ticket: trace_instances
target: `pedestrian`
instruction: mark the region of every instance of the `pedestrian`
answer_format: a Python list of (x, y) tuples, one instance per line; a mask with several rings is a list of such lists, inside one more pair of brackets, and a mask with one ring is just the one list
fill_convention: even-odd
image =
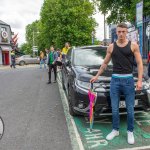
[(65, 46), (62, 50), (62, 57), (63, 61), (64, 61), (68, 52), (70, 48), (70, 44), (71, 43), (67, 42), (66, 41)]
[(13, 68), (11, 67), (16, 68), (15, 59), (15, 52), (16, 51), (12, 50), (11, 55), (11, 63), (10, 67)]
[(149, 50), (147, 62), (148, 64), (148, 75), (150, 79), (150, 52)]
[(98, 72), (90, 81), (92, 83), (97, 80), (99, 76), (103, 73), (107, 66), (110, 60), (112, 59), (113, 67), (113, 72), (110, 85), (110, 93), (112, 112), (112, 129), (111, 133), (108, 134), (106, 138), (108, 140), (112, 140), (114, 137), (119, 136), (119, 124), (120, 120), (119, 113), (119, 109), (120, 93), (124, 94), (127, 112), (127, 140), (129, 144), (133, 144), (135, 143), (133, 131), (134, 129), (134, 108), (135, 94), (134, 79), (132, 74), (134, 61), (134, 57), (135, 57), (138, 69), (138, 80), (136, 86), (136, 90), (141, 90), (142, 86), (142, 82), (143, 68), (142, 59), (140, 54), (139, 47), (135, 42), (128, 41), (127, 37), (126, 39), (127, 33), (127, 26), (125, 23), (121, 23), (117, 25), (117, 27), (116, 32), (118, 37), (117, 41), (109, 45), (104, 61), (100, 68)]
[(46, 69), (45, 58), (44, 52), (42, 51), (40, 51), (40, 69), (42, 69), (42, 64), (44, 64), (44, 68)]
[(46, 62), (48, 68), (48, 56), (50, 51), (48, 50), (50, 49), (45, 48), (46, 58)]
[(57, 69), (61, 69), (62, 63), (62, 56), (61, 49), (57, 48), (57, 53), (58, 57), (56, 61)]
[(47, 84), (51, 84), (51, 74), (53, 68), (54, 76), (54, 84), (56, 82), (57, 74), (57, 68), (56, 63), (58, 56), (56, 51), (55, 51), (53, 46), (50, 47), (50, 52), (48, 56), (48, 60), (49, 72), (48, 71), (49, 81), (48, 80)]

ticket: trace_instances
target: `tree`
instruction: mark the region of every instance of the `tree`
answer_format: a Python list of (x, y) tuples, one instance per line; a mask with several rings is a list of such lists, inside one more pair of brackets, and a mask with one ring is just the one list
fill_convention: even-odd
[(32, 54), (33, 52), (32, 50), (33, 46), (38, 46), (39, 38), (38, 40), (39, 34), (39, 21), (37, 20), (32, 23), (27, 25), (26, 28), (26, 44), (25, 42), (22, 46), (21, 44), (21, 47), (26, 54)]
[(29, 44), (27, 43), (23, 43), (20, 47), (20, 52), (21, 52), (25, 54), (32, 54), (32, 50)]
[[(103, 14), (108, 14), (107, 21), (108, 24), (113, 23), (124, 22), (126, 21), (135, 22), (136, 14), (136, 4), (142, 0), (108, 0), (110, 1), (102, 0), (93, 0), (96, 5), (98, 5), (99, 9), (102, 13)], [(149, 0), (144, 0), (144, 15), (149, 15), (150, 13), (150, 8), (149, 10), (150, 4)]]
[(42, 45), (49, 48), (50, 45), (54, 45), (59, 47), (63, 47), (64, 43), (67, 41), (71, 43), (71, 45), (84, 45), (91, 44), (91, 34), (95, 27), (96, 27), (96, 23), (94, 19), (93, 20), (92, 15), (94, 11), (94, 7), (92, 3), (87, 0), (58, 0), (45, 0), (43, 6), (41, 10), (41, 19), (39, 25), (40, 34), (39, 37), (41, 45)]

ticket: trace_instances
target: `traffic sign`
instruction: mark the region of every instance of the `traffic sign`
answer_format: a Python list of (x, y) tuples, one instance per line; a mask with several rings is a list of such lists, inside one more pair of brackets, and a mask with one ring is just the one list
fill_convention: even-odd
[(143, 1), (142, 1), (136, 4), (136, 19), (137, 27), (142, 26), (143, 20)]

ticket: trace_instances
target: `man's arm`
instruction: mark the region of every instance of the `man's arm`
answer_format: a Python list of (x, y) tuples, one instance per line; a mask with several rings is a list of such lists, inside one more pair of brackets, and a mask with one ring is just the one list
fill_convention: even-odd
[(54, 63), (57, 61), (58, 57), (58, 56), (57, 52), (54, 52)]
[(97, 72), (96, 76), (95, 76), (89, 81), (92, 82), (93, 82), (97, 80), (98, 78), (104, 71), (107, 67), (107, 66), (111, 59), (111, 56), (113, 48), (113, 44), (112, 44), (107, 48), (107, 52), (103, 63), (100, 67), (98, 73)]
[(131, 48), (133, 51), (136, 61), (138, 69), (138, 78), (137, 87), (136, 85), (137, 90), (141, 90), (142, 88), (142, 84), (143, 70), (143, 64), (141, 55), (139, 50), (139, 46), (135, 43), (132, 43)]

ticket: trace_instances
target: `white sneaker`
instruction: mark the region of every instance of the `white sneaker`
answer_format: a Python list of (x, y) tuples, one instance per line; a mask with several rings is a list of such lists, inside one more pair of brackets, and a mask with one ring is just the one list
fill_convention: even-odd
[(134, 136), (133, 132), (127, 131), (127, 140), (129, 144), (134, 144), (135, 143)]
[(111, 133), (109, 133), (106, 137), (107, 140), (112, 140), (114, 137), (119, 136), (119, 131), (113, 129)]

